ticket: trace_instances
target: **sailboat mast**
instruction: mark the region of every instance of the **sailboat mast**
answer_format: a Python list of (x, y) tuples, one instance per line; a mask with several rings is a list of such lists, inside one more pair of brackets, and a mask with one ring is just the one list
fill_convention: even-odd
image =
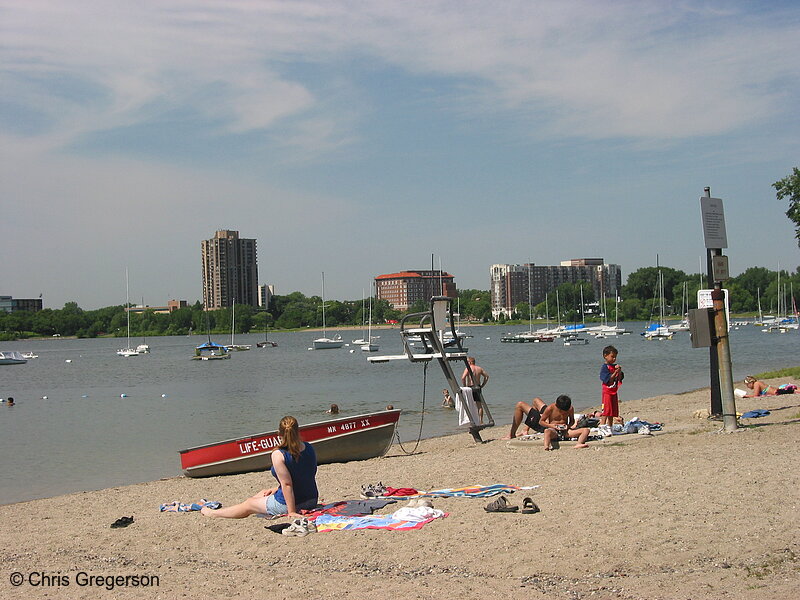
[(129, 284), (128, 268), (126, 266), (126, 302), (127, 324), (127, 349), (130, 349), (130, 320)]
[(322, 309), (323, 331), (323, 337), (327, 338), (326, 324), (325, 307), (325, 301), (324, 272), (322, 272)]
[(528, 277), (528, 293), (529, 315), (529, 334), (532, 334), (532, 307), (531, 288), (530, 265), (529, 261), (527, 273)]

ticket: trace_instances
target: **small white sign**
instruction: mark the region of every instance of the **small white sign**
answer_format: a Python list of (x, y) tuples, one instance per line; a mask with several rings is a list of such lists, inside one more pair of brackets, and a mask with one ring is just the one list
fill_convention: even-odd
[(707, 248), (719, 249), (728, 247), (723, 205), (722, 200), (718, 198), (700, 197), (705, 246)]
[[(711, 297), (712, 290), (708, 289), (698, 289), (697, 296), (698, 308), (701, 309), (713, 308), (713, 301)], [(724, 295), (724, 301), (727, 324), (730, 331), (730, 321), (729, 298), (727, 289), (723, 289)]]

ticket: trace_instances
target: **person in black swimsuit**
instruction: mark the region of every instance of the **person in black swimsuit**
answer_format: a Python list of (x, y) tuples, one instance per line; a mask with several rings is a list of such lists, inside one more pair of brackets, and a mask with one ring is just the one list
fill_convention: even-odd
[(524, 422), (528, 428), (540, 433), (544, 431), (543, 427), (539, 425), (540, 418), (547, 406), (541, 398), (535, 397), (530, 404), (522, 401), (518, 402), (515, 408), (510, 433), (508, 436), (501, 439), (512, 439), (516, 437), (516, 432), (520, 425)]

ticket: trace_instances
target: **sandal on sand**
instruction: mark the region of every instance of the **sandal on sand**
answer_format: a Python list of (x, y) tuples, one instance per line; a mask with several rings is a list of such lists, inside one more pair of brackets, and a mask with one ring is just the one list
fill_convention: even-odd
[(507, 500), (503, 495), (500, 498), (492, 502), (485, 507), (485, 511), (490, 512), (515, 512), (519, 510), (519, 506), (513, 506), (509, 505)]
[(128, 517), (124, 516), (118, 519), (113, 523), (111, 524), (110, 528), (123, 528), (129, 525), (134, 522), (133, 516)]
[(534, 503), (530, 497), (527, 497), (523, 500), (521, 513), (526, 514), (533, 514), (541, 511), (540, 510), (539, 507)]

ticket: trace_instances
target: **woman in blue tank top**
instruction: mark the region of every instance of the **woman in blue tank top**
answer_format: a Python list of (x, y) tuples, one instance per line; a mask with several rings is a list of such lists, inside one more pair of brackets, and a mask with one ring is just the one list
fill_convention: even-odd
[(317, 460), (313, 446), (302, 441), (299, 434), (299, 426), (296, 418), (287, 415), (281, 421), (278, 429), (283, 443), (271, 454), (272, 466), (271, 472), (278, 482), (278, 488), (265, 489), (242, 503), (214, 510), (206, 507), (200, 510), (204, 516), (231, 518), (243, 518), (253, 514), (286, 515), (293, 517), (300, 517), (299, 511), (314, 508), (318, 502), (318, 491), (315, 479), (317, 468)]

